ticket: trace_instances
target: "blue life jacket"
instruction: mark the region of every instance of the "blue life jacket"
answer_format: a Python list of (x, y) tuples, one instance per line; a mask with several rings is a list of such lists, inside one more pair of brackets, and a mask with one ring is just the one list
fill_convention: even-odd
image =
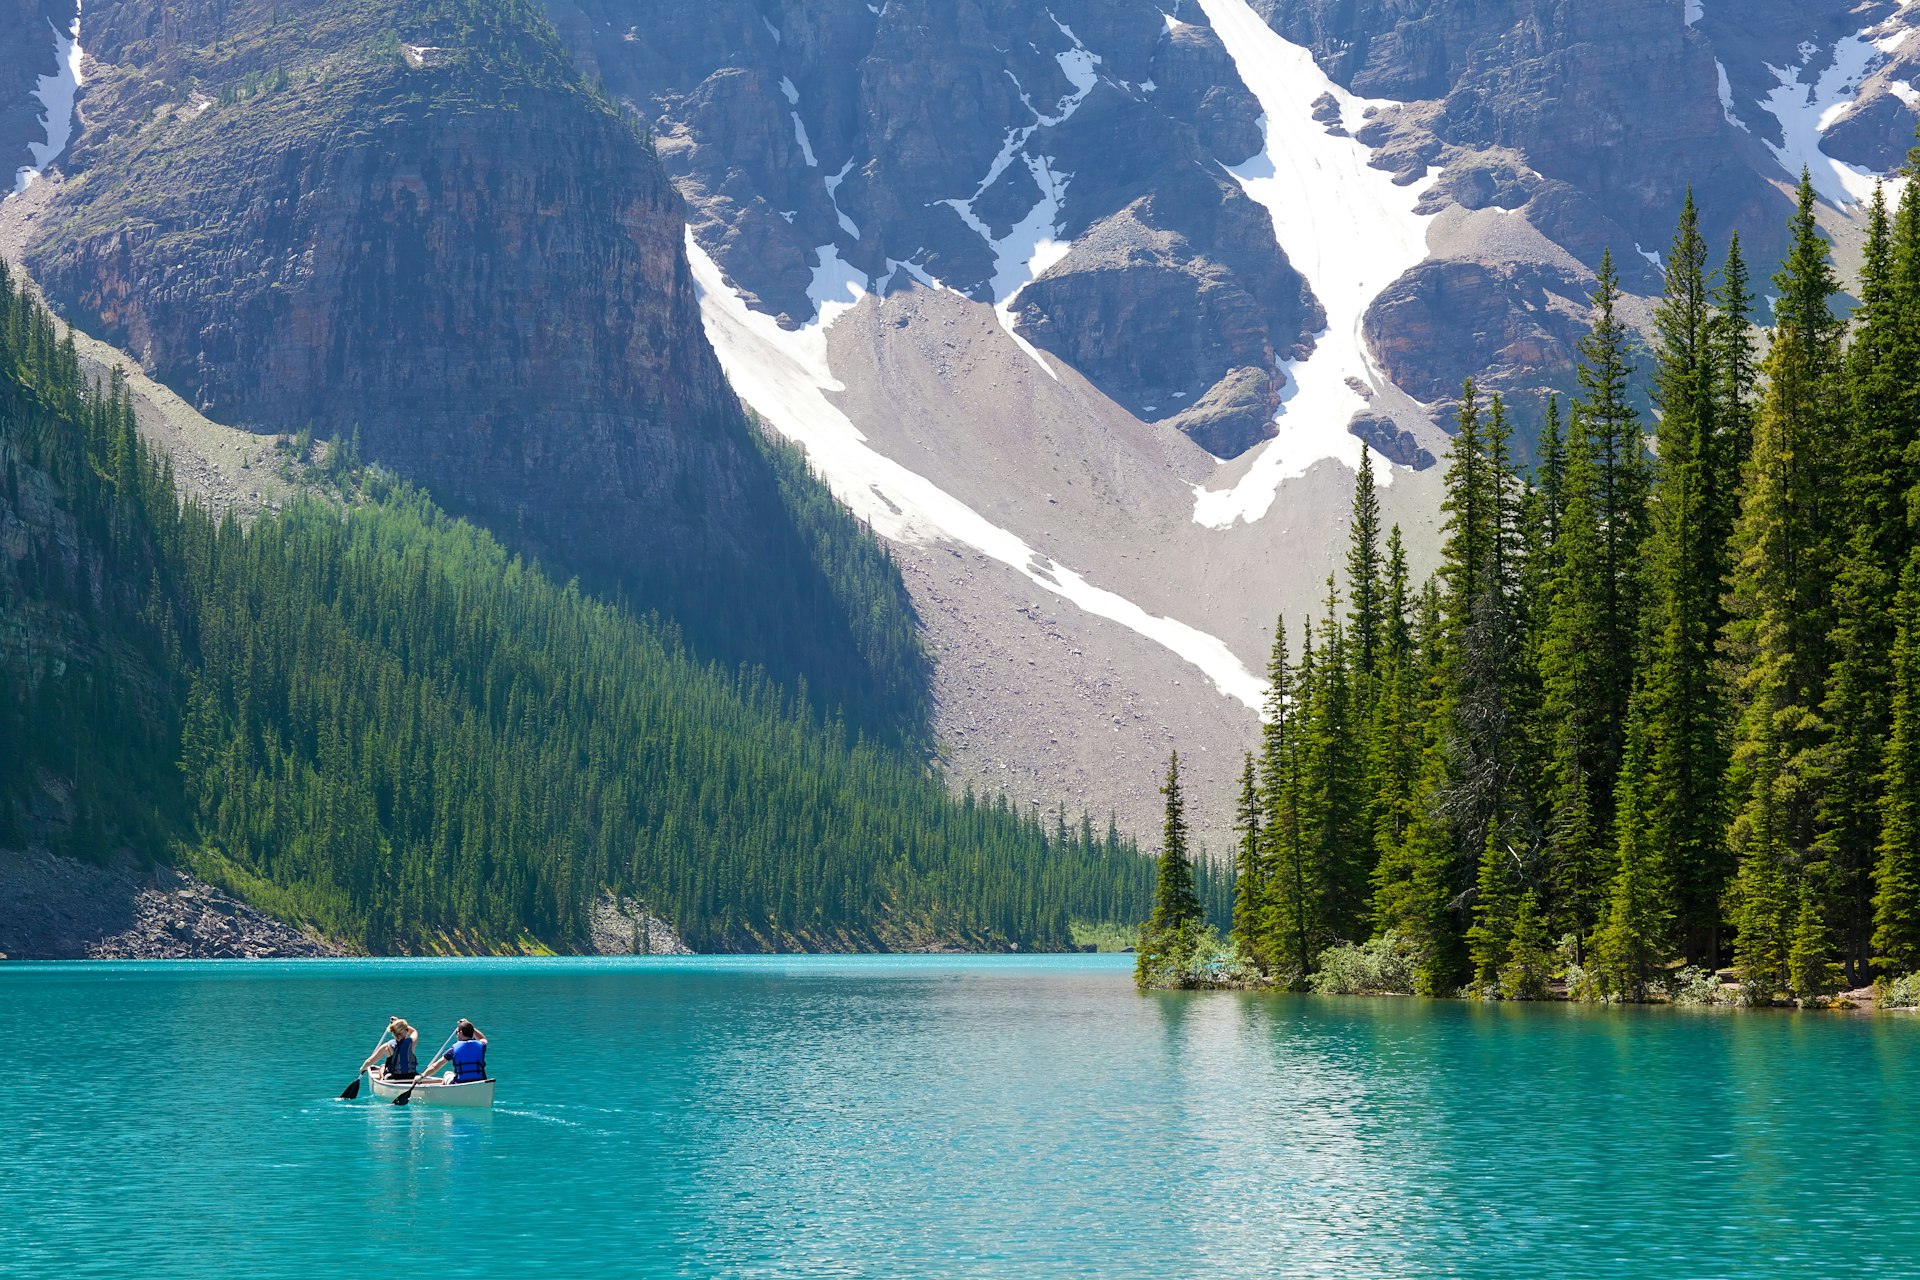
[(447, 1053), (447, 1057), (454, 1067), (454, 1082), (459, 1083), (486, 1079), (485, 1062), (485, 1042), (480, 1040), (457, 1040)]
[(390, 1078), (411, 1078), (418, 1072), (414, 1049), (417, 1036), (409, 1036), (404, 1039), (396, 1039), (387, 1061), (387, 1073)]

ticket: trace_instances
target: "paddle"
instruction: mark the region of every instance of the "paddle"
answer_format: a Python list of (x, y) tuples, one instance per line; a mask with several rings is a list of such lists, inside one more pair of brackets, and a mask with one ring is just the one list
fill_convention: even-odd
[[(401, 1095), (394, 1099), (393, 1105), (400, 1106), (410, 1105), (412, 1095), (419, 1083), (427, 1077), (424, 1071), (415, 1076), (413, 1083)], [(458, 1033), (457, 1031), (450, 1035), (433, 1057), (429, 1060), (430, 1064), (438, 1063), (441, 1057), (453, 1043)]]
[[(364, 1062), (362, 1067), (353, 1080), (339, 1095), (339, 1100), (355, 1100), (359, 1092), (362, 1077), (368, 1068)], [(376, 1042), (375, 1052), (377, 1052), (380, 1044), (385, 1040), (384, 1032), (381, 1040)]]

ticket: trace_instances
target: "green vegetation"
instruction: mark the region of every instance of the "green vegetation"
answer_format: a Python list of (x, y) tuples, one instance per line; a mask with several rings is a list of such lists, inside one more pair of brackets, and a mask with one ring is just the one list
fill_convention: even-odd
[(1262, 752), (1242, 779), (1232, 956), (1255, 983), (1338, 992), (1405, 991), (1512, 999), (1724, 1000), (1727, 965), (1746, 1003), (1815, 1002), (1880, 975), (1890, 1000), (1905, 999), (1920, 961), (1920, 659), (1920, 484), (1920, 193), (1908, 186), (1895, 215), (1875, 199), (1856, 313), (1840, 318), (1838, 282), (1803, 179), (1763, 359), (1756, 362), (1749, 320), (1752, 298), (1737, 240), (1714, 279), (1691, 196), (1682, 212), (1655, 317), (1651, 390), (1658, 415), (1650, 452), (1630, 400), (1632, 369), (1610, 260), (1602, 263), (1569, 423), (1550, 404), (1531, 480), (1512, 465), (1506, 405), (1466, 384), (1446, 483), (1444, 564), (1423, 592), (1410, 593), (1395, 530), (1382, 557), (1370, 469), (1358, 474), (1344, 588), (1303, 631), (1297, 664), (1277, 627)]
[[(939, 942), (1054, 949), (1072, 945), (1071, 925), (1138, 919), (1150, 902), (1152, 867), (1117, 833), (1016, 812), (1005, 799), (952, 798), (915, 754), (861, 737), (751, 670), (732, 672), (692, 659), (671, 630), (557, 582), (336, 444), (327, 459), (351, 501), (304, 500), (247, 528), (178, 499), (171, 473), (142, 447), (123, 387), (84, 388), (69, 341), (0, 267), (0, 526), (10, 539), (0, 579), (0, 844), (41, 840), (90, 857), (130, 846), (150, 856), (168, 848), (242, 894), (371, 950), (580, 943), (592, 902), (607, 887), (641, 898), (701, 948), (888, 947)], [(874, 646), (910, 643), (881, 616), (868, 634)], [(1227, 882), (1201, 871), (1196, 891), (1216, 900)], [(871, 560), (846, 566), (837, 580), (871, 579)]]

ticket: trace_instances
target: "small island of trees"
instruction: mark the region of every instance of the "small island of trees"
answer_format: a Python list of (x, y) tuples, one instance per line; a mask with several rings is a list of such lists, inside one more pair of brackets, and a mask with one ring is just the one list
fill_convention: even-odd
[(1412, 584), (1398, 528), (1382, 534), (1369, 461), (1358, 470), (1344, 575), (1328, 578), (1325, 612), (1291, 638), (1283, 618), (1275, 631), (1261, 741), (1240, 775), (1232, 935), (1226, 947), (1207, 929), (1192, 891), (1177, 763), (1170, 767), (1159, 893), (1141, 937), (1136, 975), (1142, 986), (1222, 985), (1484, 997), (1823, 1003), (1876, 980), (1882, 1004), (1914, 1004), (1920, 964), (1920, 538), (1920, 198), (1909, 184), (1894, 213), (1876, 191), (1850, 320), (1804, 174), (1767, 332), (1753, 329), (1755, 300), (1736, 235), (1714, 272), (1689, 193), (1668, 258), (1651, 340), (1652, 439), (1630, 396), (1633, 362), (1612, 259), (1602, 260), (1570, 413), (1548, 401), (1530, 476), (1514, 463), (1508, 406), (1465, 383), (1447, 476), (1442, 567), (1425, 584)]

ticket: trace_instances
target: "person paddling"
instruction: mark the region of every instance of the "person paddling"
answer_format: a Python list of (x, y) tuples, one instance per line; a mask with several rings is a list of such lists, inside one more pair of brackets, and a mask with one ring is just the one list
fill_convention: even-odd
[(366, 1072), (377, 1063), (385, 1061), (384, 1076), (390, 1080), (412, 1080), (417, 1072), (417, 1031), (403, 1018), (395, 1016), (390, 1019), (387, 1038), (363, 1064), (361, 1071)]
[(457, 1084), (483, 1080), (487, 1078), (485, 1066), (486, 1039), (470, 1021), (464, 1018), (458, 1021), (454, 1044), (425, 1069), (424, 1074), (430, 1075), (444, 1063), (451, 1064), (454, 1069), (452, 1082)]

